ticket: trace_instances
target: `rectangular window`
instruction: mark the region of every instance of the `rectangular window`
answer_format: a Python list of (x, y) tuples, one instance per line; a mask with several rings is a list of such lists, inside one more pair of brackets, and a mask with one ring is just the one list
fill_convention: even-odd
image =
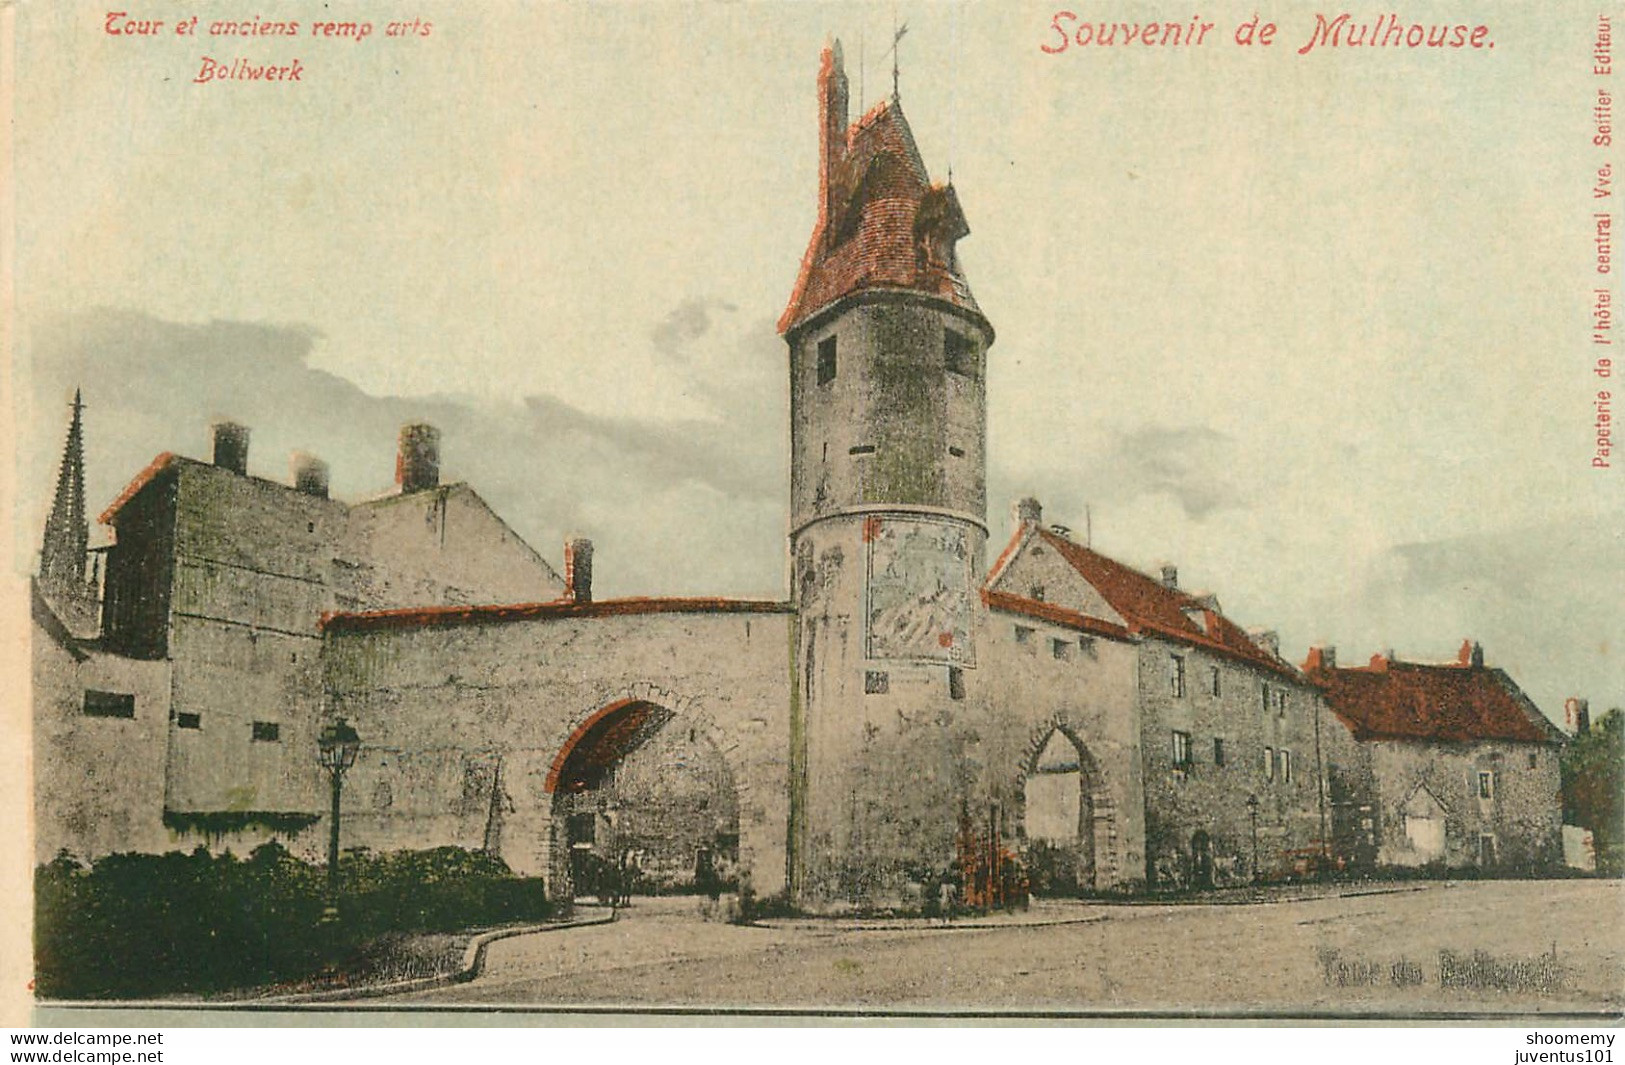
[(882, 671), (867, 671), (865, 675), (865, 693), (870, 695), (879, 694), (887, 694), (889, 690), (889, 673)]
[(1213, 741), (1213, 759), (1215, 766), (1222, 766), (1226, 765), (1224, 739), (1216, 737)]
[(1181, 698), (1186, 695), (1186, 684), (1185, 661), (1182, 656), (1172, 655), (1170, 663), (1170, 690), (1172, 697)]
[(1279, 764), (1279, 779), (1283, 784), (1292, 782), (1292, 761), (1290, 749), (1280, 749), (1277, 753)]
[(1219, 667), (1214, 666), (1210, 668), (1210, 691), (1212, 696), (1217, 697), (1221, 695), (1221, 676)]
[(1531, 752), (1527, 755), (1528, 760), (1527, 764), (1529, 769), (1536, 769), (1538, 766), (1538, 756), (1536, 752)]
[(944, 336), (945, 365), (948, 371), (965, 377), (975, 377), (977, 368), (975, 346), (970, 339), (950, 329), (946, 329)]
[(88, 716), (130, 718), (134, 717), (134, 695), (90, 690), (86, 690), (84, 694), (83, 713)]
[(826, 385), (835, 379), (837, 371), (837, 337), (831, 336), (819, 342), (817, 350), (817, 381), (819, 385)]
[(874, 454), (876, 450), (875, 445), (857, 445), (849, 448), (849, 455), (856, 456)]
[(1177, 730), (1173, 730), (1172, 735), (1172, 748), (1173, 764), (1176, 769), (1189, 769), (1192, 763), (1191, 742), (1191, 737), (1189, 733)]
[(1262, 685), (1262, 697), (1263, 709), (1266, 714), (1269, 711), (1271, 706), (1271, 690), (1268, 684)]
[(958, 458), (964, 458), (965, 452), (963, 448), (956, 446), (949, 446), (948, 451), (951, 456)]
[(176, 721), (177, 728), (188, 730), (201, 730), (201, 717), (199, 713), (191, 712), (181, 712), (177, 714)]
[(1051, 640), (1052, 650), (1052, 656), (1057, 660), (1067, 660), (1070, 655), (1071, 645), (1069, 641), (1057, 638)]
[(1282, 689), (1276, 692), (1276, 708), (1278, 716), (1284, 716), (1287, 708), (1287, 698), (1288, 694), (1286, 690)]
[(948, 682), (950, 699), (958, 701), (965, 699), (964, 672), (960, 667), (950, 666), (948, 672)]
[(1015, 642), (1020, 645), (1031, 645), (1035, 630), (1031, 628), (1018, 625), (1014, 627), (1014, 634)]
[(1274, 780), (1276, 764), (1275, 757), (1275, 750), (1267, 745), (1264, 749), (1264, 774), (1266, 781)]
[(1494, 798), (1494, 773), (1489, 771), (1478, 772), (1478, 797), (1483, 800), (1489, 800)]
[(252, 740), (258, 742), (280, 742), (280, 727), (277, 723), (257, 721), (252, 723)]

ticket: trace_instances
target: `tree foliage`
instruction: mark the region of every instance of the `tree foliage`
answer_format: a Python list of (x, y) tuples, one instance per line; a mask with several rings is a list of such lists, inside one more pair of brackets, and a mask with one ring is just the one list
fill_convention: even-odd
[(1562, 759), (1562, 787), (1565, 822), (1592, 830), (1598, 870), (1617, 876), (1625, 867), (1625, 712), (1615, 707), (1594, 723), (1586, 734), (1575, 737), (1565, 750)]

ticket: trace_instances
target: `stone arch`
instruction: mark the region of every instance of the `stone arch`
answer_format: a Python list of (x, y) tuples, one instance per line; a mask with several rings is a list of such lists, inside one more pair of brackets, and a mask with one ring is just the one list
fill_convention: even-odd
[[(541, 791), (548, 814), (548, 867), (554, 897), (569, 898), (578, 892), (599, 894), (606, 864), (618, 867), (622, 854), (635, 850), (644, 882), (659, 883), (677, 876), (684, 844), (674, 837), (683, 833), (708, 841), (689, 857), (689, 868), (730, 869), (738, 858), (739, 815), (746, 798), (746, 784), (735, 761), (729, 738), (692, 699), (642, 682), (611, 693), (572, 716), (554, 744)], [(633, 830), (636, 823), (647, 836), (653, 816), (649, 810), (636, 813), (616, 790), (619, 771), (632, 757), (658, 741), (676, 743), (703, 752), (697, 761), (709, 764), (699, 770), (718, 797), (714, 805), (704, 793), (697, 798), (706, 818), (719, 819), (708, 836), (694, 816), (682, 818), (673, 812), (685, 801), (676, 792), (693, 792), (694, 788), (672, 789), (670, 802), (654, 804), (684, 826), (664, 835), (653, 848)]]
[(1068, 716), (1060, 712), (1032, 730), (1020, 761), (1015, 791), (1019, 811), (1018, 834), (1025, 842), (1035, 892), (1065, 894), (1091, 891), (1117, 879), (1116, 810), (1099, 763)]

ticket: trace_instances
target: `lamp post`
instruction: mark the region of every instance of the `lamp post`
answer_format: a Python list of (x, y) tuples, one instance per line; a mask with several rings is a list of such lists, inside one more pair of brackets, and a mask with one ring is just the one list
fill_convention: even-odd
[(1252, 879), (1256, 882), (1258, 878), (1258, 837), (1257, 830), (1259, 801), (1256, 794), (1250, 794), (1245, 802), (1249, 810), (1251, 833), (1251, 859)]
[(319, 763), (328, 771), (331, 781), (331, 806), (327, 877), (327, 904), (322, 917), (323, 921), (338, 920), (338, 869), (340, 826), (340, 808), (343, 773), (354, 765), (361, 744), (358, 732), (341, 716), (324, 727), (318, 737)]

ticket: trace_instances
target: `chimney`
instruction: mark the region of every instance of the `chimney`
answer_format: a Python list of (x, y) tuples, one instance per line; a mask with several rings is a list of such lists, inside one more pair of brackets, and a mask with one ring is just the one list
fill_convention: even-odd
[(1465, 639), (1458, 654), (1458, 664), (1463, 667), (1482, 668), (1484, 664), (1482, 646), (1470, 639)]
[(1336, 649), (1332, 646), (1312, 646), (1309, 650), (1304, 666), (1306, 672), (1328, 671), (1336, 669)]
[(327, 499), (329, 493), (330, 470), (327, 463), (313, 455), (303, 452), (294, 452), (292, 458), (293, 477), (296, 490), (302, 493)]
[(405, 425), (400, 430), (396, 477), (397, 483), (403, 494), (434, 488), (439, 485), (440, 463), (440, 431), (431, 425), (418, 423)]
[(1254, 642), (1273, 656), (1279, 658), (1279, 634), (1276, 630), (1250, 629), (1249, 634)]
[(1394, 652), (1390, 649), (1372, 655), (1368, 667), (1371, 671), (1380, 672), (1387, 672), (1390, 664), (1393, 660)]
[(848, 81), (844, 71), (842, 49), (837, 40), (823, 50), (818, 81), (820, 117), (820, 144), (819, 205), (820, 223), (827, 241), (833, 244), (836, 185), (835, 176), (845, 158), (848, 126)]
[(1178, 571), (1176, 566), (1171, 564), (1165, 564), (1161, 566), (1160, 575), (1160, 582), (1166, 588), (1172, 590), (1178, 590)]
[(1017, 524), (1021, 526), (1032, 525), (1038, 525), (1042, 523), (1042, 507), (1038, 499), (1029, 496), (1021, 499), (1016, 502), (1013, 509)]
[(1589, 704), (1587, 699), (1571, 697), (1565, 700), (1565, 710), (1566, 722), (1571, 733), (1576, 736), (1582, 736), (1589, 733)]
[(565, 597), (579, 603), (588, 603), (592, 601), (592, 577), (593, 541), (585, 538), (572, 538), (566, 542), (564, 559)]
[(213, 465), (241, 475), (246, 475), (250, 433), (250, 428), (235, 422), (224, 420), (213, 423)]

